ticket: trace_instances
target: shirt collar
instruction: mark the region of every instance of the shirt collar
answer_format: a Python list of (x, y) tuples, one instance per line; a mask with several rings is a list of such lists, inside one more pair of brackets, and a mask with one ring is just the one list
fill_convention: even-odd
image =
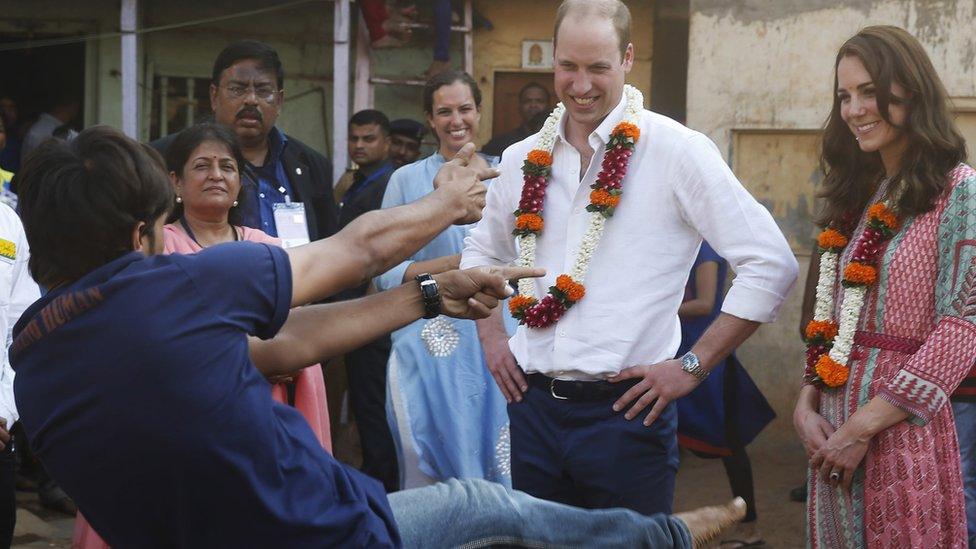
[[(626, 107), (626, 94), (622, 93), (620, 101), (610, 112), (596, 129), (589, 135), (588, 140), (592, 143), (594, 138), (599, 139), (601, 145), (605, 145), (609, 140), (611, 131), (621, 120)], [(568, 111), (558, 125), (557, 132), (557, 138), (568, 143), (565, 133), (565, 127), (568, 122)]]

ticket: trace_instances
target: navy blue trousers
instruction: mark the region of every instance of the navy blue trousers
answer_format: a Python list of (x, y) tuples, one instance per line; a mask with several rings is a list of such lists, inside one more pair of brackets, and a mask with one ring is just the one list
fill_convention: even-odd
[(671, 513), (678, 460), (676, 434), (677, 418), (675, 404), (670, 404), (650, 428), (642, 424), (646, 411), (631, 421), (625, 420), (623, 412), (613, 412), (611, 406), (617, 397), (603, 401), (575, 401), (555, 399), (549, 392), (531, 384), (521, 403), (508, 404), (511, 434), (511, 455), (513, 487), (539, 498), (591, 509), (622, 507), (644, 514)]

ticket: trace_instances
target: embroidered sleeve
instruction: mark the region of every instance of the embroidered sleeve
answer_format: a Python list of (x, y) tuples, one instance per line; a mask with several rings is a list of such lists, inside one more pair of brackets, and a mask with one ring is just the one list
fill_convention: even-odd
[(879, 396), (913, 415), (913, 422), (923, 424), (931, 419), (973, 367), (976, 362), (976, 210), (973, 203), (976, 186), (976, 173), (970, 167), (957, 169), (954, 175), (962, 179), (953, 189), (940, 222), (938, 237), (940, 255), (936, 287), (936, 313), (938, 320), (936, 327), (920, 348), (886, 386), (879, 391)]

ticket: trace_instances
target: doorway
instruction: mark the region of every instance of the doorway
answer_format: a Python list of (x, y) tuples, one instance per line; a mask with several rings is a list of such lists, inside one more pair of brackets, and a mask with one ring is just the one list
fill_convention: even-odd
[(492, 137), (496, 137), (518, 128), (523, 122), (519, 113), (519, 91), (531, 82), (542, 86), (549, 91), (551, 107), (557, 102), (553, 84), (553, 74), (549, 72), (500, 72), (495, 72), (494, 79), (493, 112), (492, 119)]
[(650, 109), (685, 124), (687, 112), (687, 81), (689, 50), (689, 0), (668, 0), (654, 3), (653, 48), (653, 67), (652, 71)]
[[(34, 121), (55, 103), (66, 99), (77, 100), (78, 105), (85, 105), (85, 42), (38, 47), (28, 47), (0, 52), (0, 65), (8, 77), (0, 81), (0, 93), (7, 132), (7, 146), (0, 154), (0, 166), (15, 172), (19, 167), (19, 154), (18, 143)], [(0, 44), (23, 43), (30, 39), (54, 38), (58, 36), (28, 35), (24, 33), (0, 33)], [(78, 114), (66, 125), (78, 131), (83, 128), (83, 109), (79, 108)]]

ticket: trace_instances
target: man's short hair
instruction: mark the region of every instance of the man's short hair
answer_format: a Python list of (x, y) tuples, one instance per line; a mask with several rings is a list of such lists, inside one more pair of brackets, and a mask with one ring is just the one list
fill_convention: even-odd
[(428, 129), (423, 124), (415, 120), (405, 118), (394, 120), (390, 124), (391, 135), (399, 135), (421, 142), (426, 135)]
[(370, 125), (374, 124), (379, 126), (382, 132), (385, 136), (389, 136), (391, 132), (390, 122), (387, 116), (379, 110), (371, 109), (365, 109), (354, 114), (350, 119), (349, 126), (355, 125), (359, 126)]
[(619, 0), (564, 0), (557, 10), (553, 34), (554, 47), (558, 38), (558, 31), (561, 24), (567, 15), (581, 16), (593, 15), (610, 20), (618, 38), (620, 54), (622, 59), (625, 54), (630, 41), (631, 15), (629, 10), (625, 4)]
[(547, 103), (551, 101), (551, 96), (548, 88), (537, 82), (530, 82), (521, 88), (518, 94), (518, 99), (520, 103), (523, 99), (523, 97), (526, 92), (531, 89), (538, 89), (544, 92), (547, 100)]
[(232, 43), (225, 47), (218, 55), (214, 62), (212, 74), (212, 82), (214, 86), (219, 86), (222, 72), (239, 61), (248, 59), (257, 61), (260, 69), (274, 73), (276, 77), (277, 86), (279, 90), (283, 89), (284, 71), (279, 57), (275, 49), (265, 43), (254, 40), (240, 40)]
[(160, 157), (156, 151), (127, 137), (118, 130), (107, 126), (96, 126), (83, 131), (71, 142), (50, 138), (34, 150), (15, 177), (18, 182), (19, 205), (31, 254), (28, 265), (32, 276), (40, 285), (48, 287), (74, 281), (95, 269), (132, 251), (132, 231), (140, 221), (146, 224), (144, 235), (153, 239), (152, 226), (172, 207), (174, 193)]

